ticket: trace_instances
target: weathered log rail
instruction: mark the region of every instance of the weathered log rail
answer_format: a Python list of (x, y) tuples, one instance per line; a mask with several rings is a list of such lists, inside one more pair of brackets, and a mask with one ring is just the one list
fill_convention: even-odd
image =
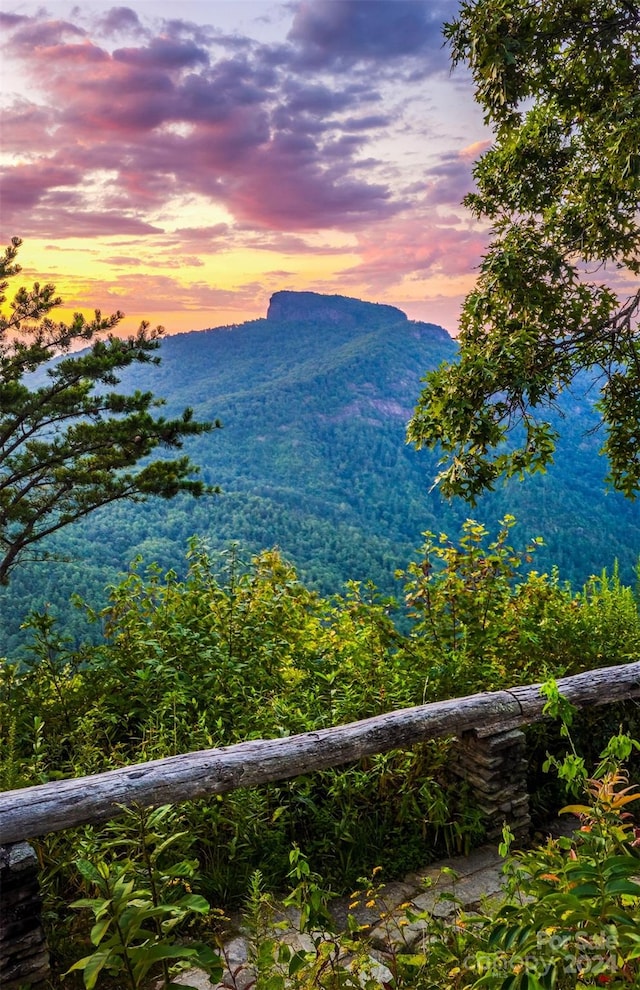
[[(539, 683), (400, 710), (352, 723), (284, 738), (255, 740), (231, 746), (185, 754), (76, 779), (70, 779), (0, 793), (0, 885), (2, 889), (0, 924), (0, 980), (3, 990), (17, 990), (27, 985), (33, 990), (45, 990), (49, 973), (48, 953), (40, 918), (37, 859), (26, 839), (88, 823), (98, 824), (119, 817), (127, 806), (175, 803), (285, 779), (354, 762), (366, 757), (445, 736), (456, 738), (457, 757), (451, 761), (451, 771), (467, 779), (487, 820), (499, 829), (506, 820), (517, 834), (526, 832), (530, 823), (526, 787), (526, 742), (521, 727), (543, 719), (546, 700)], [(557, 681), (561, 694), (577, 707), (607, 704), (640, 696), (640, 662), (590, 671)]]
[[(540, 692), (540, 683), (489, 693), (483, 693), (391, 712), (365, 720), (284, 738), (255, 740), (229, 746), (170, 757), (81, 778), (59, 781), (0, 793), (0, 844), (10, 843), (91, 822), (97, 824), (120, 816), (124, 806), (174, 803), (278, 781), (351, 762), (394, 749), (405, 749), (421, 741), (446, 736), (460, 737), (475, 730), (480, 736), (504, 732), (541, 720), (546, 699)], [(578, 707), (611, 703), (640, 695), (640, 662), (589, 671), (557, 681), (561, 694)]]

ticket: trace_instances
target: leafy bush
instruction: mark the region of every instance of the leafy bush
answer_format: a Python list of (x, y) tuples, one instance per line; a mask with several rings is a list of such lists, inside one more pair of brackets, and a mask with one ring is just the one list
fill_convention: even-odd
[[(108, 608), (87, 614), (104, 631), (101, 645), (76, 649), (59, 636), (52, 616), (34, 614), (25, 621), (32, 635), (31, 659), (0, 667), (0, 780), (7, 789), (260, 737), (282, 736), (357, 720), (401, 707), (522, 683), (640, 656), (640, 616), (632, 591), (605, 573), (576, 594), (553, 574), (526, 573), (539, 541), (518, 552), (509, 542), (514, 520), (507, 516), (493, 540), (481, 524), (468, 520), (459, 543), (428, 533), (421, 557), (405, 573), (406, 613), (367, 584), (350, 583), (342, 596), (324, 599), (304, 587), (277, 551), (266, 551), (245, 564), (235, 546), (215, 561), (201, 544), (191, 543), (185, 577), (137, 562), (111, 593)], [(310, 866), (334, 890), (345, 890), (379, 864), (380, 849), (385, 849), (384, 871), (397, 876), (445, 853), (464, 852), (483, 838), (483, 823), (468, 792), (448, 774), (450, 742), (446, 739), (372, 757), (353, 765), (185, 805), (181, 814), (200, 868), (200, 894), (214, 904), (238, 904), (257, 868), (267, 889), (277, 889), (287, 872), (292, 844), (305, 850)], [(39, 845), (49, 915), (57, 927), (61, 958), (68, 955), (65, 905), (83, 893), (73, 863), (77, 861), (86, 830), (45, 837)], [(554, 806), (539, 771), (547, 748), (556, 753), (557, 728), (531, 728), (534, 799), (543, 813)], [(602, 748), (614, 716), (586, 713), (573, 729), (578, 740), (582, 726), (589, 746)], [(128, 855), (122, 852), (109, 867), (112, 878)]]
[(72, 964), (67, 973), (81, 970), (86, 990), (93, 990), (103, 970), (116, 980), (117, 984), (135, 990), (146, 986), (154, 970), (160, 970), (163, 988), (178, 987), (171, 978), (169, 964), (196, 965), (217, 979), (223, 974), (218, 955), (206, 944), (176, 940), (176, 935), (193, 916), (208, 915), (210, 907), (206, 900), (190, 888), (196, 874), (197, 862), (184, 856), (192, 840), (185, 831), (179, 831), (179, 815), (168, 805), (151, 811), (140, 809), (127, 810), (124, 822), (111, 823), (102, 836), (89, 833), (79, 846), (74, 864), (90, 894), (75, 901), (71, 907), (92, 912), (95, 919), (89, 934), (92, 952)]

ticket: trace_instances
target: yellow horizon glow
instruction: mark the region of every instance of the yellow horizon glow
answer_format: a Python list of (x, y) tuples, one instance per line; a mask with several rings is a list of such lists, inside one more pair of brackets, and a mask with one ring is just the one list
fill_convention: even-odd
[[(134, 334), (144, 319), (153, 326), (162, 325), (169, 334), (242, 323), (265, 316), (271, 294), (282, 289), (334, 293), (400, 306), (410, 318), (440, 322), (453, 334), (461, 298), (472, 286), (473, 276), (450, 277), (442, 272), (418, 281), (403, 278), (394, 290), (395, 302), (384, 291), (377, 296), (365, 283), (351, 277), (346, 281), (343, 272), (356, 266), (359, 258), (345, 238), (323, 239), (323, 244), (333, 247), (333, 253), (282, 253), (251, 248), (232, 248), (215, 253), (198, 253), (186, 267), (175, 266), (174, 255), (161, 239), (112, 237), (96, 240), (91, 248), (84, 239), (68, 239), (57, 244), (32, 238), (22, 244), (18, 258), (23, 270), (7, 289), (9, 302), (20, 285), (53, 283), (63, 303), (50, 314), (53, 319), (68, 322), (77, 311), (90, 320), (97, 308), (106, 316), (118, 310), (126, 313), (117, 332), (124, 335)], [(109, 258), (135, 256), (135, 263), (112, 264)]]

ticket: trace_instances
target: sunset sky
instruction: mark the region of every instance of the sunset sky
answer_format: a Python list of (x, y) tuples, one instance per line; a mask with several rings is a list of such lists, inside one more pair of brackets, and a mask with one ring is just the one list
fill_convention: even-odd
[(2, 36), (2, 203), (0, 221), (3, 244), (14, 234), (22, 237), (23, 280), (55, 281), (68, 310), (125, 310), (127, 331), (145, 317), (172, 332), (236, 323), (265, 315), (270, 295), (281, 288), (338, 293), (399, 306), (412, 318), (438, 322), (454, 333), (459, 308), (487, 239), (459, 204), (471, 184), (471, 165), (490, 139), (464, 70), (451, 75), (440, 23), (456, 14), (454, 0), (297, 0), (281, 3), (264, 0), (145, 0), (120, 7), (98, 2), (5, 2), (0, 17)]

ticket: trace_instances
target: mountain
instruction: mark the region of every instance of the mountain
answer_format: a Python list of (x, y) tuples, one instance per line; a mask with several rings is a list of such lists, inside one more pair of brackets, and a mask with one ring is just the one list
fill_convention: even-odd
[(456, 344), (440, 326), (410, 320), (397, 308), (334, 295), (287, 291), (274, 293), (265, 319), (167, 337), (161, 345), (161, 365), (132, 368), (122, 377), (122, 387), (148, 389), (165, 398), (168, 415), (191, 405), (199, 419), (222, 420), (223, 428), (193, 440), (187, 449), (208, 482), (219, 485), (223, 493), (196, 502), (188, 498), (108, 507), (56, 535), (48, 549), (69, 559), (67, 563), (24, 564), (1, 596), (0, 633), (9, 652), (21, 641), (16, 629), (27, 608), (47, 603), (64, 617), (64, 626), (78, 635), (80, 619), (65, 604), (73, 591), (98, 604), (104, 587), (136, 556), (181, 570), (188, 539), (195, 534), (220, 551), (235, 541), (245, 555), (276, 545), (297, 565), (302, 579), (324, 593), (340, 591), (346, 580), (373, 581), (384, 593), (399, 591), (393, 572), (407, 564), (426, 530), (457, 536), (461, 522), (469, 515), (492, 526), (507, 511), (519, 520), (514, 539), (520, 546), (537, 534), (547, 542), (533, 564), (539, 571), (557, 563), (562, 577), (579, 584), (618, 558), (624, 578), (630, 581), (640, 545), (640, 513), (637, 506), (605, 490), (598, 438), (591, 431), (597, 421), (588, 384), (563, 398), (563, 439), (554, 468), (546, 475), (510, 483), (471, 509), (460, 503), (447, 504), (430, 488), (436, 471), (436, 457), (406, 445), (405, 431), (427, 370), (456, 355)]
[[(271, 297), (267, 313), (267, 322), (287, 324), (312, 320), (323, 326), (334, 324), (357, 331), (364, 324), (383, 321), (389, 324), (408, 321), (407, 315), (395, 307), (389, 305), (368, 302), (339, 295), (328, 295), (305, 291), (294, 291), (285, 290), (274, 293)], [(448, 338), (446, 331), (429, 324)]]

